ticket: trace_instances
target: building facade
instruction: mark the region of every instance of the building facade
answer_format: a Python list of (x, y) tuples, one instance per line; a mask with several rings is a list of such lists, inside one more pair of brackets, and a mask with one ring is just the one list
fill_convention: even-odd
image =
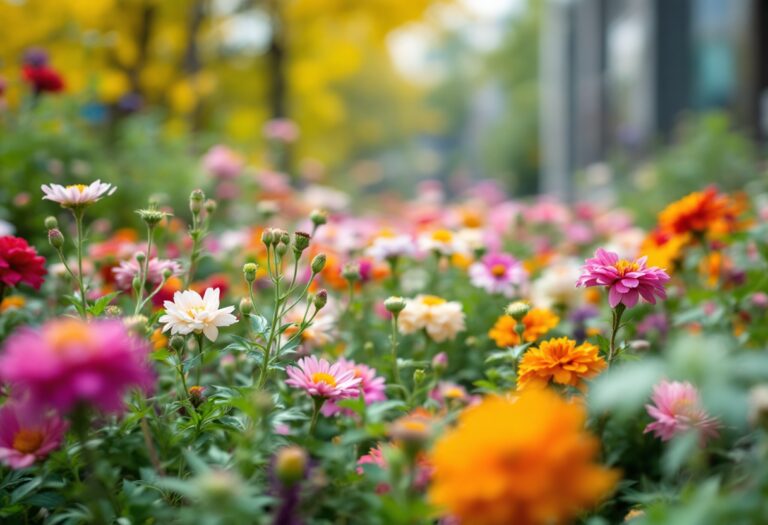
[(573, 176), (576, 172), (603, 160), (619, 150), (625, 157), (641, 159), (656, 145), (665, 141), (683, 113), (720, 109), (728, 111), (737, 125), (761, 142), (768, 138), (768, 0), (547, 0), (544, 11), (541, 60), (542, 140), (543, 156), (542, 191), (567, 199), (574, 198)]

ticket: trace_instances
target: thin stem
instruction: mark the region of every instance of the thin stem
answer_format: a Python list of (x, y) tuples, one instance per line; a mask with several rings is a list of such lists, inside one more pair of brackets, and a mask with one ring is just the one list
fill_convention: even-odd
[(153, 233), (154, 228), (148, 225), (147, 227), (148, 235), (146, 255), (143, 266), (140, 270), (140, 286), (137, 293), (138, 293), (134, 315), (138, 315), (143, 307), (144, 305), (143, 297), (148, 276), (148, 270), (150, 261)]
[(391, 337), (391, 352), (393, 371), (393, 380), (394, 384), (401, 385), (400, 373), (399, 369), (397, 352), (398, 348), (398, 315), (393, 315), (391, 326), (392, 329), (390, 339)]
[(313, 397), (313, 412), (310, 424), (309, 433), (310, 436), (314, 436), (314, 434), (320, 411), (325, 401), (325, 399), (321, 397)]
[(83, 252), (83, 211), (80, 209), (73, 209), (72, 212), (75, 218), (77, 237), (76, 243), (77, 249), (77, 254), (78, 270), (77, 279), (79, 286), (81, 296), (82, 308), (82, 314), (83, 318), (87, 318), (87, 303), (82, 265), (83, 257), (82, 250)]
[(202, 333), (196, 334), (197, 345), (198, 347), (199, 363), (196, 372), (196, 385), (200, 386), (201, 382), (201, 377), (203, 365), (204, 351), (203, 345), (204, 343), (204, 337)]
[(609, 346), (609, 350), (607, 358), (608, 364), (610, 365), (616, 356), (616, 337), (618, 332), (621, 327), (621, 318), (626, 308), (624, 304), (620, 302), (612, 311), (612, 325)]

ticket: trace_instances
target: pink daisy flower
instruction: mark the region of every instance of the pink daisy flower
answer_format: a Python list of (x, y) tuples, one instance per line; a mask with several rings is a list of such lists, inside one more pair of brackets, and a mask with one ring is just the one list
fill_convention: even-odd
[[(162, 282), (163, 274), (166, 270), (170, 270), (172, 275), (179, 275), (183, 272), (181, 266), (177, 261), (165, 259), (150, 258), (148, 266), (147, 281), (149, 285), (158, 285)], [(117, 287), (123, 290), (130, 290), (132, 287), (133, 279), (138, 276), (141, 270), (141, 264), (134, 258), (127, 261), (120, 262), (120, 265), (112, 269)]]
[(90, 322), (68, 318), (50, 321), (38, 329), (22, 329), (7, 340), (0, 355), (0, 381), (7, 381), (29, 396), (29, 401), (35, 409), (51, 407), (63, 413), (84, 402), (106, 412), (121, 412), (123, 408), (123, 395), (130, 387), (139, 387), (149, 392), (153, 387), (154, 376), (146, 359), (151, 349), (147, 342), (131, 334), (120, 320), (103, 320)]
[(633, 261), (619, 258), (616, 253), (598, 249), (594, 258), (588, 259), (577, 282), (577, 287), (606, 286), (609, 291), (609, 304), (613, 309), (621, 303), (628, 308), (634, 307), (641, 298), (654, 305), (657, 297), (665, 300), (666, 294), (664, 287), (665, 283), (671, 278), (663, 269), (656, 267), (646, 267), (647, 256)]
[(222, 145), (215, 145), (206, 153), (202, 160), (203, 166), (206, 171), (215, 177), (222, 179), (230, 179), (237, 178), (244, 167), (244, 161), (240, 155), (226, 146)]
[(9, 402), (0, 408), (0, 462), (14, 469), (22, 469), (28, 467), (60, 446), (68, 424), (55, 414), (43, 415), (38, 411), (16, 402)]
[[(351, 370), (356, 378), (361, 380), (358, 386), (360, 392), (363, 396), (366, 405), (386, 400), (387, 398), (385, 391), (385, 378), (376, 375), (376, 369), (363, 364), (358, 364), (350, 360), (346, 360), (342, 358), (336, 363), (341, 365), (343, 370)], [(352, 411), (348, 409), (343, 409), (331, 400), (328, 400), (323, 406), (321, 412), (327, 417), (335, 415), (341, 412), (347, 415), (353, 415)]]
[(359, 385), (362, 381), (360, 377), (355, 377), (355, 371), (338, 362), (332, 365), (324, 359), (317, 359), (314, 355), (298, 360), (298, 366), (288, 367), (286, 371), (289, 378), (285, 383), (295, 388), (304, 389), (310, 396), (333, 400), (356, 397), (359, 391)]
[(646, 405), (647, 413), (656, 420), (646, 426), (644, 433), (652, 432), (663, 441), (667, 441), (680, 434), (693, 429), (699, 432), (703, 441), (717, 436), (719, 423), (716, 419), (709, 416), (705, 410), (701, 407), (698, 393), (695, 387), (689, 382), (676, 382), (663, 381), (656, 385), (651, 399), (653, 404)]
[(486, 254), (481, 261), (473, 263), (469, 269), (469, 273), (471, 284), (492, 294), (501, 294), (507, 297), (513, 297), (516, 293), (520, 293), (521, 289), (525, 284), (527, 279), (527, 273), (521, 262), (510, 255), (502, 253)]

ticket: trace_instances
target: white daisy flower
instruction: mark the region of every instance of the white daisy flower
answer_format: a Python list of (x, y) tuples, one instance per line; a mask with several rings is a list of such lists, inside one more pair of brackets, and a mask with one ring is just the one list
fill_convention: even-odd
[(219, 309), (220, 301), (220, 292), (218, 288), (207, 288), (202, 298), (197, 292), (190, 290), (175, 293), (173, 301), (164, 301), (165, 315), (160, 317), (159, 322), (164, 324), (163, 332), (170, 330), (172, 334), (186, 335), (194, 332), (198, 334), (202, 332), (211, 342), (216, 341), (218, 334), (218, 328), (228, 326), (237, 322), (237, 318), (230, 313), (234, 311), (234, 306)]
[(469, 253), (469, 248), (466, 244), (463, 239), (459, 238), (454, 232), (444, 229), (440, 229), (425, 233), (419, 236), (418, 241), (419, 248), (423, 251), (428, 252), (435, 252), (444, 256), (450, 256), (456, 253), (465, 254)]
[(370, 247), (366, 249), (365, 254), (381, 262), (400, 257), (413, 257), (416, 251), (416, 247), (412, 238), (408, 235), (398, 235), (394, 236), (386, 235), (380, 235), (374, 239)]
[(62, 207), (68, 208), (83, 207), (98, 201), (105, 196), (111, 195), (115, 192), (117, 188), (108, 183), (102, 183), (99, 179), (89, 185), (79, 184), (64, 186), (58, 184), (42, 185), (41, 188), (45, 195), (43, 198), (49, 200), (59, 203)]
[(454, 339), (458, 333), (465, 330), (465, 316), (461, 303), (453, 301), (449, 302), (442, 298), (430, 295), (420, 295), (413, 299), (406, 300), (406, 306), (398, 316), (398, 326), (401, 333), (408, 334), (424, 329), (430, 338), (436, 342), (440, 342)]

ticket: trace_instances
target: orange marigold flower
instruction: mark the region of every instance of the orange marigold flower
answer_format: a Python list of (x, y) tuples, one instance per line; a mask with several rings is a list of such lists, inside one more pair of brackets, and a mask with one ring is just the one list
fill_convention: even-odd
[(738, 216), (743, 210), (743, 206), (737, 201), (724, 194), (719, 193), (716, 188), (710, 187), (700, 192), (694, 192), (671, 204), (661, 211), (658, 218), (660, 229), (678, 235), (688, 233), (699, 236), (709, 233), (721, 234), (730, 232), (738, 229)]
[(641, 245), (640, 252), (647, 257), (647, 264), (650, 266), (657, 266), (665, 269), (669, 274), (683, 256), (683, 250), (690, 242), (690, 234), (687, 233), (678, 235), (657, 228), (646, 237)]
[(465, 525), (538, 525), (567, 523), (585, 510), (599, 503), (614, 487), (619, 477), (618, 472), (604, 468), (595, 461), (599, 453), (599, 441), (585, 430), (586, 410), (582, 404), (565, 400), (550, 390), (529, 390), (520, 393), (514, 400), (491, 396), (460, 414), (458, 425), (438, 440), (430, 456), (434, 471), (429, 496), (431, 501)]
[[(524, 326), (523, 335), (523, 341), (532, 343), (558, 325), (560, 318), (548, 309), (540, 308), (533, 308), (523, 317), (522, 322)], [(487, 335), (500, 347), (515, 346), (521, 343), (520, 336), (517, 331), (517, 321), (512, 317), (508, 315), (501, 315), (496, 322)]]
[(576, 341), (563, 337), (544, 341), (537, 347), (532, 348), (526, 352), (520, 362), (518, 370), (518, 389), (523, 389), (530, 386), (544, 387), (551, 381), (560, 384), (581, 388), (583, 387), (583, 380), (593, 378), (606, 367), (606, 362), (599, 354), (599, 348), (587, 341), (577, 346)]

